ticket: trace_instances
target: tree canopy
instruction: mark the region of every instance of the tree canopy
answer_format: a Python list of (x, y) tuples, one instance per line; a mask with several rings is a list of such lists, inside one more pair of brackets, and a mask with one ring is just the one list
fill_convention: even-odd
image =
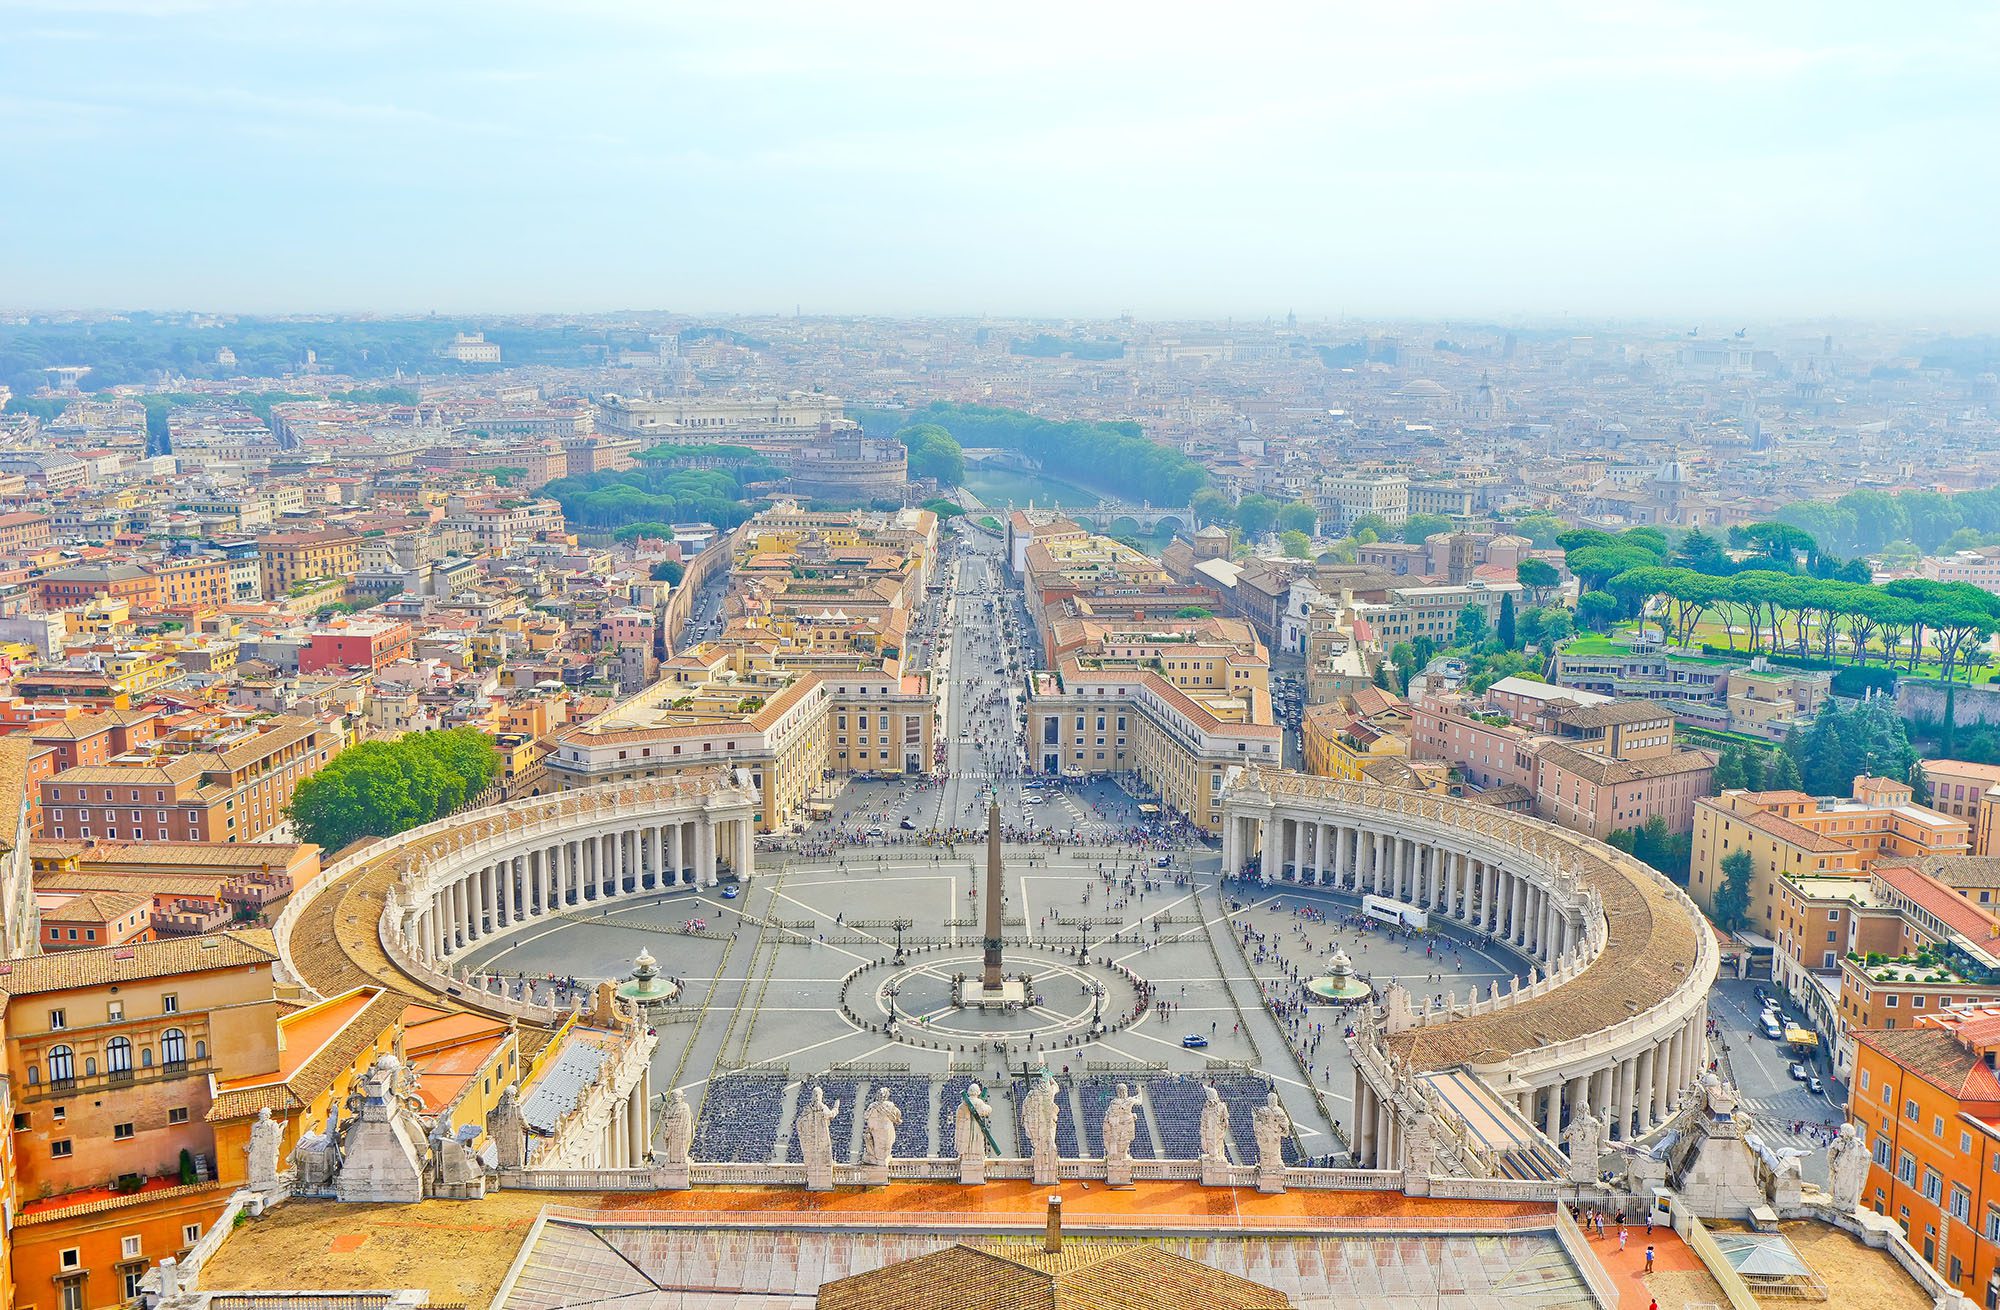
[(500, 770), (500, 761), (491, 739), (475, 728), (460, 728), (443, 731), (414, 733), (394, 741), (370, 741), (341, 752), (322, 769), (298, 785), (288, 809), (301, 840), (315, 843), (330, 854), (364, 837), (387, 837), (456, 811), (491, 784)]
[(1009, 408), (938, 402), (910, 414), (911, 425), (936, 425), (950, 434), (961, 446), (1002, 448), (1018, 451), (1039, 460), (1045, 473), (1119, 496), (1163, 506), (1184, 504), (1209, 481), (1204, 467), (1181, 452), (1147, 439), (1135, 422), (1054, 421)]
[(900, 430), (895, 436), (908, 452), (908, 473), (911, 478), (934, 478), (942, 486), (951, 487), (961, 485), (964, 479), (965, 463), (961, 446), (944, 427), (929, 422), (910, 425)]

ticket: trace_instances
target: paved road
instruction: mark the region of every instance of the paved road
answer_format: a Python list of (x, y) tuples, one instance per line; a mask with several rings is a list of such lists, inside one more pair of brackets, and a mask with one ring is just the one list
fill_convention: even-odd
[[(1809, 1149), (1803, 1168), (1808, 1181), (1826, 1182), (1826, 1167), (1819, 1130), (1834, 1128), (1845, 1119), (1846, 1087), (1827, 1078), (1824, 1058), (1815, 1063), (1813, 1070), (1825, 1079), (1825, 1092), (1816, 1096), (1787, 1072), (1794, 1058), (1782, 1044), (1768, 1040), (1761, 1028), (1755, 982), (1729, 979), (1719, 982), (1710, 995), (1710, 1018), (1719, 1026), (1718, 1045), (1725, 1045), (1728, 1068), (1761, 1135), (1774, 1146)], [(1763, 984), (1768, 992), (1778, 994), (1771, 984)]]

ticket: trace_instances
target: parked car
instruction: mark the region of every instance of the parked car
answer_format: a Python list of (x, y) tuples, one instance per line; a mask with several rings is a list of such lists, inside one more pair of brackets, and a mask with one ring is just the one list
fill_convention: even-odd
[(736, 899), (739, 894), (739, 890), (737, 886), (732, 884), (724, 887), (721, 893), (723, 899)]
[(1181, 1045), (1188, 1049), (1201, 1049), (1209, 1046), (1209, 1039), (1205, 1036), (1198, 1034), (1189, 1034), (1182, 1039)]
[(1811, 1076), (1803, 1063), (1794, 1061), (1788, 1066), (1788, 1073), (1793, 1080), (1804, 1082)]

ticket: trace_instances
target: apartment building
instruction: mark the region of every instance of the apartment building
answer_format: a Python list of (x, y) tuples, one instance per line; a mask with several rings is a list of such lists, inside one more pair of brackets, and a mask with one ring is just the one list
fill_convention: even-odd
[(1318, 506), (1323, 524), (1347, 532), (1358, 519), (1371, 515), (1379, 517), (1395, 528), (1406, 523), (1410, 512), (1410, 479), (1399, 475), (1360, 473), (1325, 477), (1319, 483)]
[(1453, 643), (1462, 611), (1469, 605), (1479, 607), (1490, 628), (1497, 625), (1504, 598), (1511, 595), (1519, 606), (1523, 589), (1516, 582), (1473, 582), (1461, 585), (1391, 588), (1386, 602), (1362, 602), (1355, 607), (1356, 617), (1365, 624), (1378, 648), (1385, 650), (1397, 643), (1428, 635), (1441, 646)]
[(344, 531), (320, 531), (262, 535), (256, 541), (260, 570), (260, 593), (266, 598), (280, 598), (294, 585), (318, 580), (351, 578), (357, 570), (360, 537)]
[(2000, 1303), (2000, 1079), (1994, 1071), (2000, 1059), (2000, 1004), (1985, 1003), (1927, 1015), (1904, 1027), (1859, 1032), (1847, 1114), (1870, 1148), (1870, 1162), (1862, 1204), (1896, 1221), (1925, 1260), (1975, 1304)]
[(1711, 791), (1715, 755), (1674, 746), (1672, 716), (1664, 706), (1639, 701), (1621, 702), (1518, 678), (1497, 681), (1481, 699), (1453, 692), (1426, 697), (1416, 707), (1411, 726), (1411, 758), (1450, 763), (1467, 783), (1488, 792), (1518, 786), (1531, 798), (1535, 815), (1600, 839), (1622, 829), (1639, 828), (1658, 816), (1672, 831), (1685, 832), (1692, 826), (1696, 801)]
[(40, 782), (43, 833), (58, 839), (248, 842), (260, 840), (285, 821), (285, 809), (297, 785), (329, 761), (341, 746), (338, 729), (315, 719), (291, 716), (254, 717), (225, 713), (195, 716), (176, 723), (144, 748), (102, 763), (65, 768)]
[(1051, 776), (1134, 775), (1172, 809), (1208, 831), (1218, 823), (1221, 782), (1230, 766), (1281, 761), (1281, 731), (1271, 717), (1267, 652), (1248, 624), (1235, 619), (1113, 620), (1080, 617), (1068, 610), (1047, 619), (1041, 631), (1053, 668), (1028, 674), (1026, 759), (1030, 770)]
[(704, 646), (683, 653), (661, 665), (661, 680), (638, 695), (587, 720), (556, 729), (543, 765), (560, 790), (614, 781), (667, 777), (686, 771), (724, 766), (747, 771), (762, 801), (755, 817), (761, 831), (776, 831), (790, 822), (826, 783), (829, 774), (914, 775), (928, 770), (935, 747), (936, 701), (927, 677), (874, 668), (796, 671), (777, 666), (767, 655), (719, 652)]
[[(249, 931), (213, 937), (46, 954), (0, 963), (9, 1080), (13, 1091), (13, 1173), (19, 1208), (12, 1225), (15, 1306), (88, 1309), (128, 1304), (136, 1294), (136, 1277), (164, 1256), (177, 1255), (198, 1240), (244, 1172), (244, 1162), (219, 1155), (209, 1118), (213, 1075), (276, 1068), (279, 1058), (273, 970), (278, 955), (268, 932)], [(195, 1182), (181, 1181), (183, 1151), (193, 1163)]]
[(1926, 805), (1937, 811), (1965, 821), (1971, 829), (1970, 850), (1975, 856), (2000, 855), (2000, 766), (1948, 759), (1924, 760), (1921, 765), (1927, 793)]
[(1368, 764), (1408, 755), (1414, 716), (1413, 708), (1401, 697), (1373, 686), (1362, 686), (1327, 703), (1308, 706), (1302, 714), (1301, 738), (1304, 767), (1308, 774), (1360, 782)]
[(1768, 938), (1774, 934), (1779, 906), (1778, 879), (1785, 874), (1861, 874), (1877, 863), (1907, 863), (1927, 856), (1964, 854), (1969, 845), (1969, 830), (1965, 822), (1912, 803), (1910, 787), (1894, 780), (1862, 776), (1855, 780), (1852, 799), (1815, 798), (1798, 791), (1753, 791), (1734, 789), (1695, 802), (1689, 893), (1705, 911), (1713, 914), (1715, 897), (1723, 882), (1722, 861), (1734, 851), (1749, 850), (1755, 863), (1749, 891), (1749, 930)]

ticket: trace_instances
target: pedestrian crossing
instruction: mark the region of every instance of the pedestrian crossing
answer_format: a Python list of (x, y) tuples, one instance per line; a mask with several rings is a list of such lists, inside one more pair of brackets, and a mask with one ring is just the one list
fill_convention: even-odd
[[(1744, 1096), (1743, 1103), (1760, 1138), (1773, 1149), (1789, 1147), (1815, 1152), (1823, 1148), (1823, 1140), (1811, 1130), (1832, 1124), (1828, 1131), (1837, 1131), (1838, 1119), (1826, 1104), (1797, 1090), (1765, 1096)], [(1804, 1121), (1806, 1131), (1793, 1131), (1793, 1124)]]

